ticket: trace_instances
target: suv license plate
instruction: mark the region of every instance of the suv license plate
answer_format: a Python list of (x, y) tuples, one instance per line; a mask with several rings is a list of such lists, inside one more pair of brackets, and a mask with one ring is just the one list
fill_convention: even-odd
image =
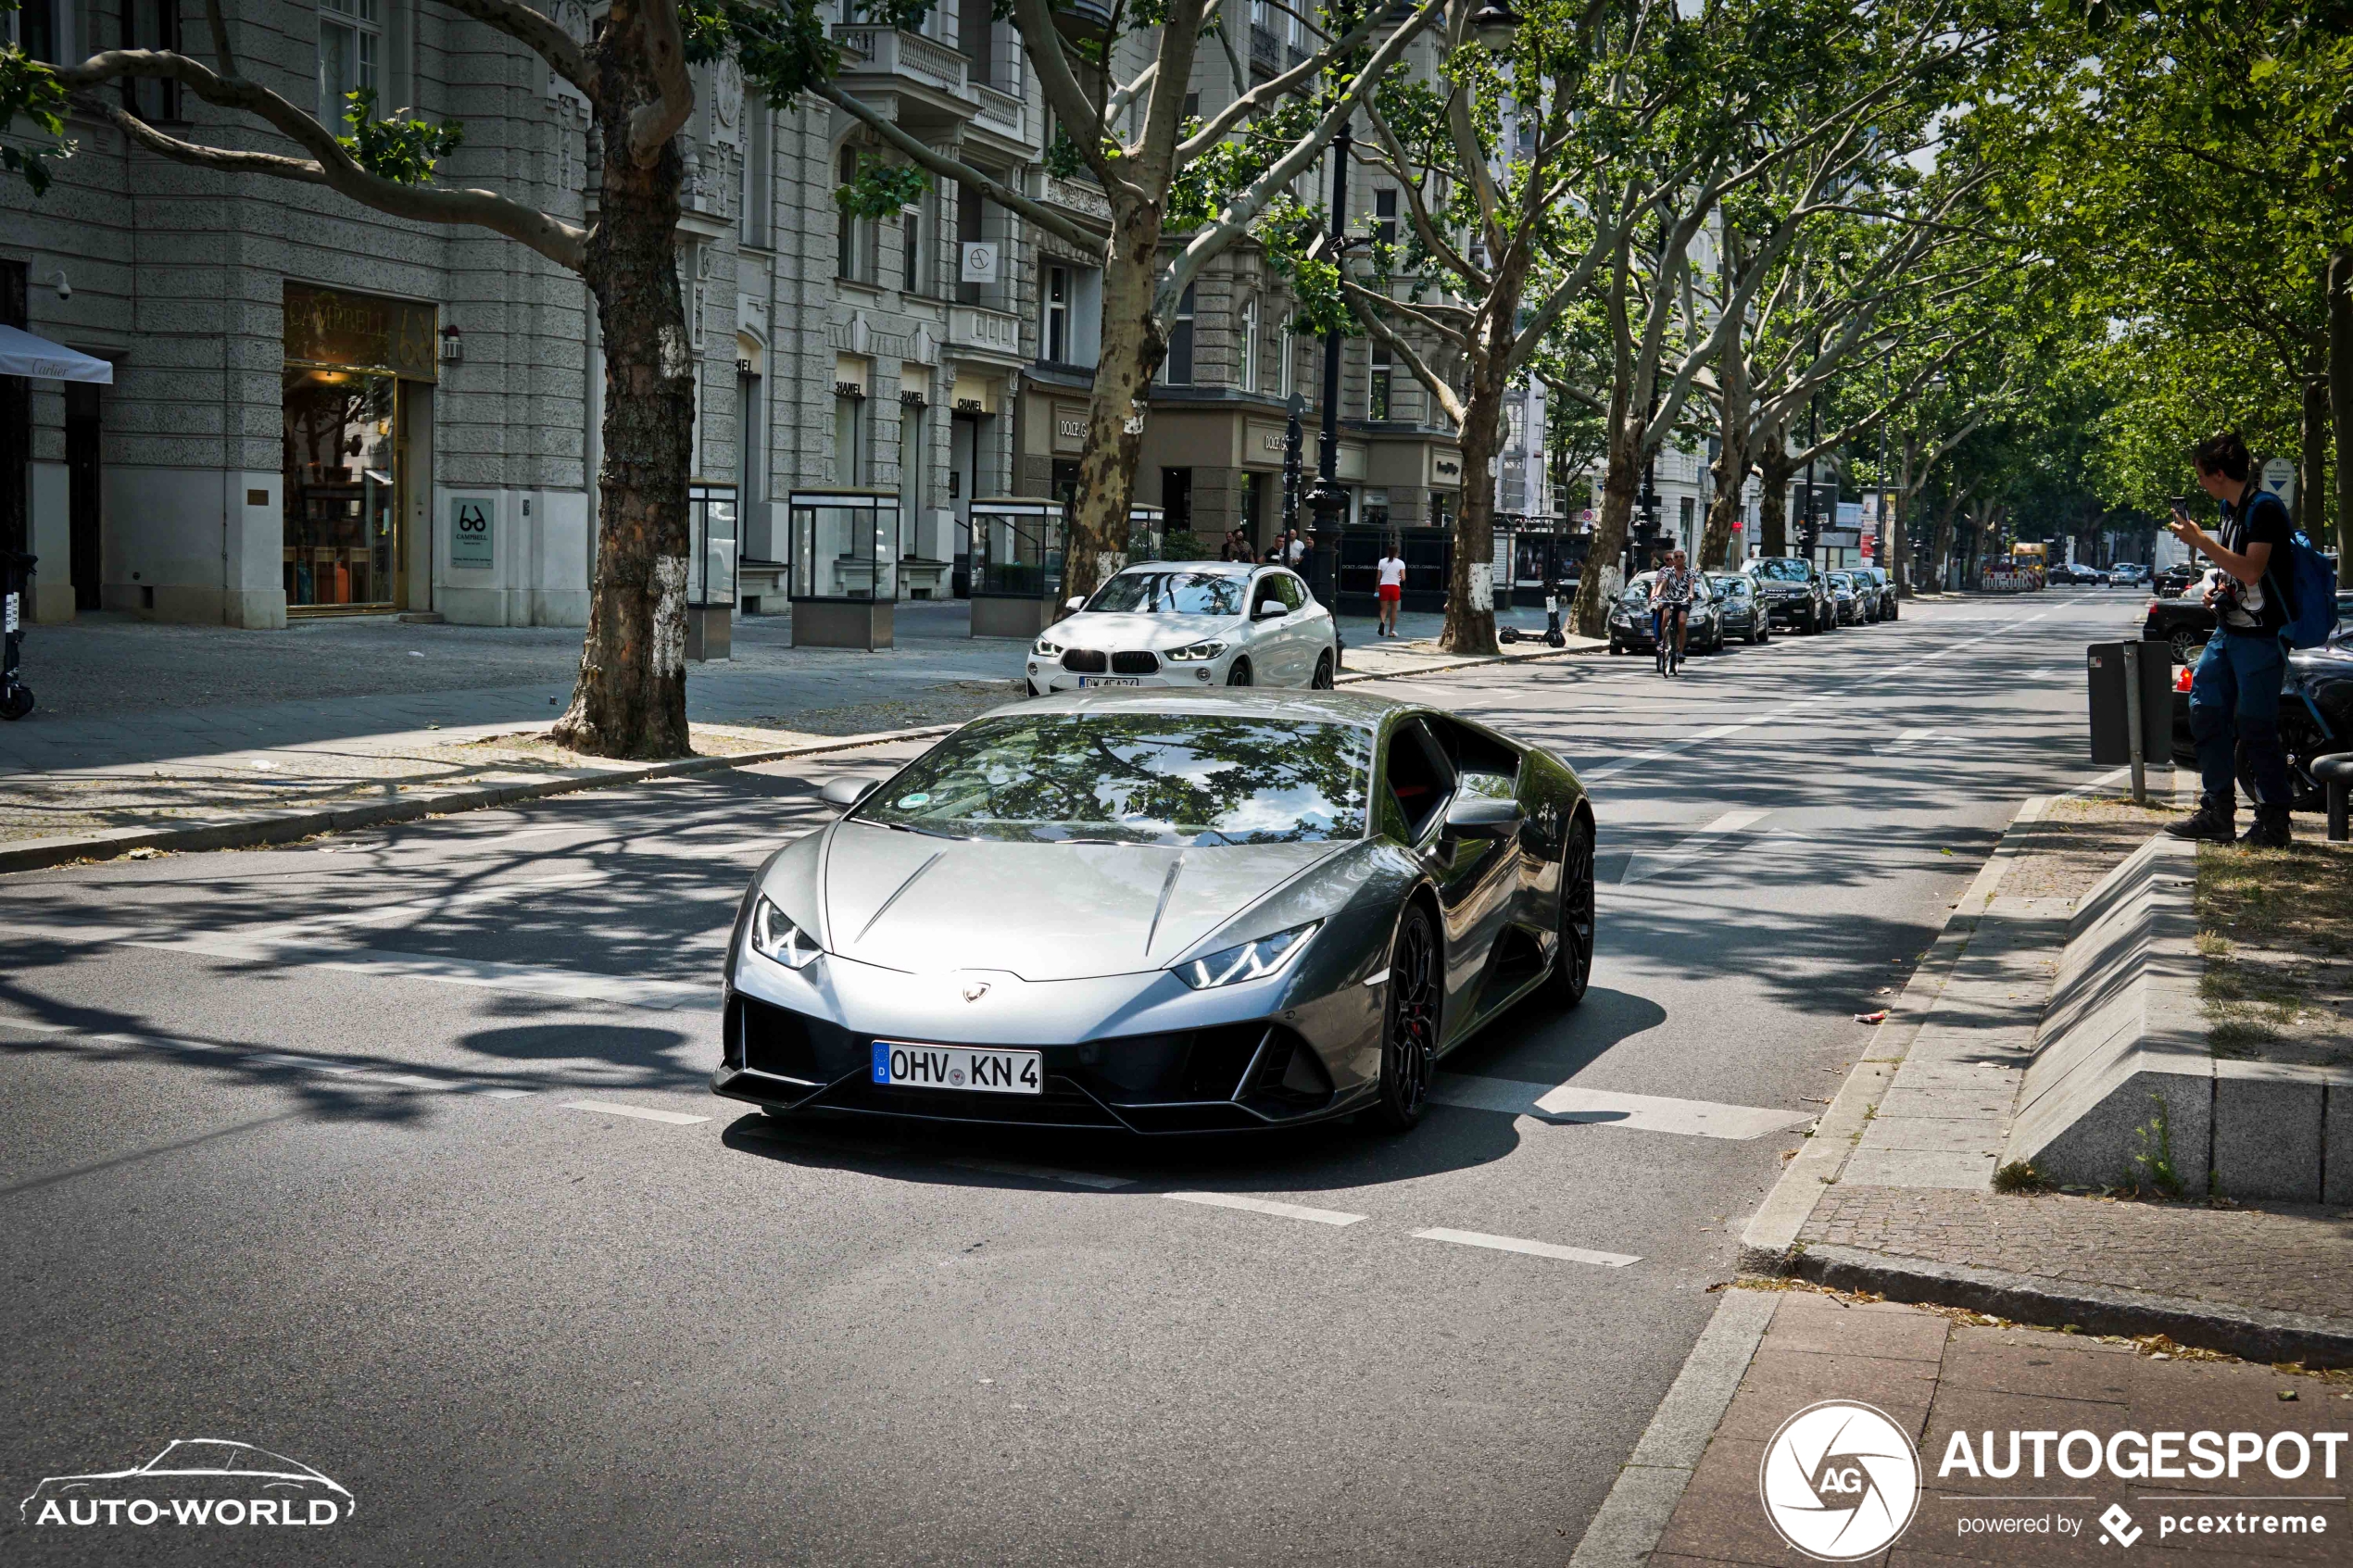
[(1109, 676), (1079, 676), (1078, 683), (1079, 687), (1097, 686), (1140, 686), (1139, 678)]
[(878, 1040), (873, 1042), (872, 1080), (878, 1085), (1027, 1095), (1042, 1095), (1042, 1058), (1038, 1051), (974, 1049)]

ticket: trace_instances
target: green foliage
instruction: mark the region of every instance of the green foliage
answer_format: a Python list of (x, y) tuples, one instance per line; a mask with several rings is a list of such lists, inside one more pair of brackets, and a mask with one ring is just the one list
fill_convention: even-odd
[(0, 143), (0, 171), (21, 177), (35, 196), (45, 193), (51, 179), (50, 163), (72, 156), (73, 144), (64, 139), (66, 95), (49, 66), (31, 59), (16, 45), (0, 48), (0, 130), (12, 128), (19, 119), (30, 124), (39, 138), (30, 146)]
[(907, 165), (887, 165), (862, 156), (856, 179), (839, 187), (835, 194), (836, 204), (845, 214), (856, 218), (876, 220), (893, 216), (916, 201), (931, 183), (922, 169)]
[(374, 92), (369, 88), (346, 94), (345, 121), (352, 132), (335, 139), (365, 171), (398, 184), (424, 184), (432, 179), (437, 162), (456, 150), (463, 139), (463, 125), (455, 121), (431, 122), (414, 117), (376, 118)]
[(814, 0), (679, 0), (688, 58), (700, 64), (734, 51), (748, 83), (757, 88), (773, 107), (787, 107), (798, 94), (835, 75), (839, 52), (832, 42), (826, 19)]

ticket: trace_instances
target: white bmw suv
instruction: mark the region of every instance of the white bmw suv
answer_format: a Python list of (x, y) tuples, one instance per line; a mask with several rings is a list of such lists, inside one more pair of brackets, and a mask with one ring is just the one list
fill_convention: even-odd
[(1340, 662), (1336, 626), (1330, 611), (1315, 599), (1302, 577), (1281, 567), (1207, 561), (1142, 563), (1126, 568), (1101, 585), (1089, 600), (1071, 600), (1073, 613), (1045, 631), (1026, 659), (1030, 695), (1105, 686), (1191, 688), (1216, 684), (1330, 687)]

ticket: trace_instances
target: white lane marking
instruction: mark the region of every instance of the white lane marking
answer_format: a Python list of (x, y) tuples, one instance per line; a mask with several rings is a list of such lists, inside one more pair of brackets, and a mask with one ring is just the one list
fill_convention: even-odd
[(36, 1021), (10, 1018), (0, 1018), (0, 1027), (13, 1028), (40, 1033), (72, 1033), (75, 1026)]
[(1693, 858), (1719, 839), (1750, 827), (1770, 815), (1770, 809), (1746, 809), (1729, 811), (1683, 839), (1672, 848), (1658, 855), (1637, 854), (1630, 856), (1620, 881), (1620, 886), (1644, 881)]
[(1327, 1210), (1236, 1195), (1203, 1192), (1171, 1192), (1162, 1195), (1168, 1199), (1209, 1206), (1239, 1210), (1335, 1226), (1346, 1226), (1366, 1219), (1365, 1215)]
[[(1820, 694), (1799, 699), (1743, 721), (1701, 731), (1690, 736), (1646, 750), (1599, 768), (1576, 770), (1580, 780), (1591, 784), (1744, 730), (1780, 721), (1809, 706), (1850, 695), (1843, 692)], [(2049, 612), (2042, 612), (2003, 624), (1988, 633), (1947, 645), (1923, 656), (1863, 678), (1857, 684), (1870, 684), (1929, 663), (1976, 644), (1985, 642), (2042, 618)]]
[(1437, 1227), (1412, 1232), (1415, 1237), (1607, 1267), (1624, 1267), (1641, 1261), (1640, 1257), (1575, 1248), (1527, 1239)]
[(14, 1027), (53, 1034), (74, 1034), (80, 1046), (125, 1046), (139, 1048), (208, 1053), (237, 1066), (289, 1069), (310, 1072), (344, 1082), (425, 1089), (485, 1098), (504, 1099), (528, 1097), (534, 1090), (497, 1086), (485, 1081), (441, 1077), (342, 1062), (337, 1060), (263, 1049), (253, 1049), (162, 1035), (141, 1035), (125, 1032), (86, 1032), (66, 1025), (0, 1020), (0, 1027)]
[(1744, 1141), (1800, 1125), (1813, 1119), (1810, 1113), (1581, 1088), (1570, 1084), (1553, 1085), (1458, 1073), (1440, 1073), (1428, 1096), (1433, 1101), (1457, 1107), (1632, 1130)]
[(1898, 753), (1936, 745), (1951, 737), (1950, 732), (1931, 727), (1916, 727), (1901, 730), (1892, 741), (1878, 745), (1874, 749), (1883, 755)]
[(580, 1100), (560, 1103), (560, 1108), (598, 1114), (606, 1114), (643, 1120), (673, 1125), (691, 1125), (710, 1121), (708, 1117), (598, 1100)]
[(947, 1159), (941, 1162), (953, 1167), (1000, 1174), (1021, 1176), (1098, 1190), (1108, 1191), (1134, 1185), (1130, 1179), (1045, 1167), (980, 1159)]

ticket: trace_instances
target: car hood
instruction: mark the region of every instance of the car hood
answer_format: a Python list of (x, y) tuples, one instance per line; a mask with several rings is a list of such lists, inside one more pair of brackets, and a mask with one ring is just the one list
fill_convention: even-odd
[(1046, 634), (1065, 646), (1105, 650), (1176, 648), (1219, 635), (1231, 635), (1242, 622), (1242, 618), (1203, 615), (1103, 613), (1080, 612), (1060, 622)]
[(922, 974), (978, 968), (1005, 971), (1033, 982), (1088, 978), (1160, 969), (1256, 900), (1346, 847), (1345, 842), (1194, 847), (948, 840), (845, 821), (826, 834), (822, 879), (825, 947), (860, 962)]

